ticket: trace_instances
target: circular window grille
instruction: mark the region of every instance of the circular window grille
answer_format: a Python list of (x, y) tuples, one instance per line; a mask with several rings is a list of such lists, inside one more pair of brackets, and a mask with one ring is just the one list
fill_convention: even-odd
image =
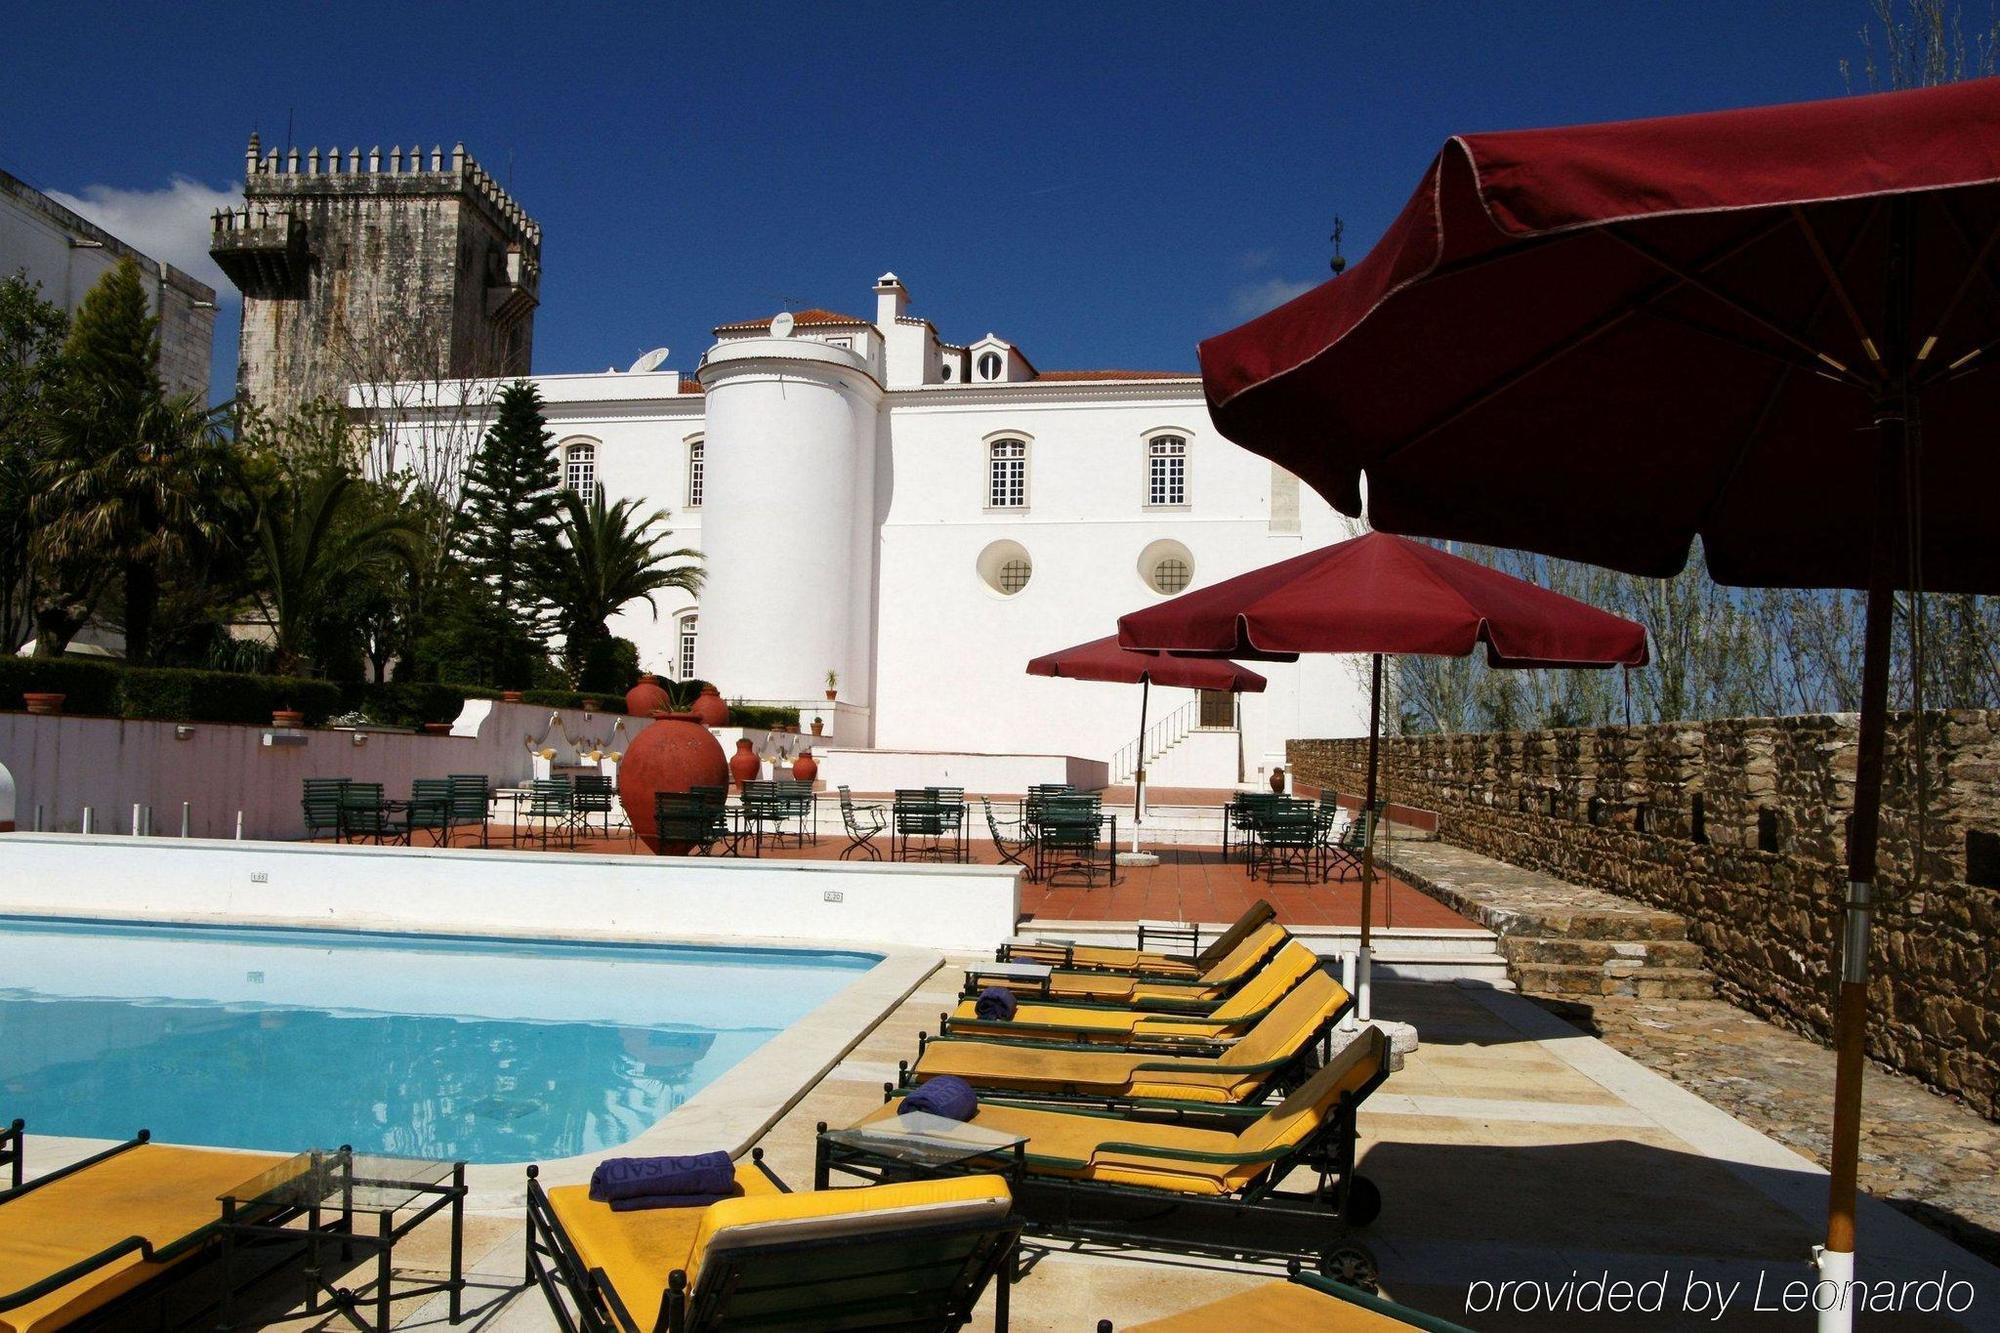
[(1160, 560), (1154, 567), (1152, 582), (1155, 588), (1163, 594), (1177, 594), (1185, 590), (1191, 581), (1191, 568), (1186, 560), (1170, 557)]
[(1028, 585), (1032, 574), (1032, 566), (1030, 561), (1024, 558), (1013, 558), (1005, 561), (1001, 564), (998, 575), (999, 590), (1008, 595), (1016, 594)]

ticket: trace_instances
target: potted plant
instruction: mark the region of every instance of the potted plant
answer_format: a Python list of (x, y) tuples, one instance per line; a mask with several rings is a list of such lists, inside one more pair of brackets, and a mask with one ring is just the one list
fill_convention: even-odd
[(824, 724), (822, 718), (816, 715), (811, 721), (811, 733), (815, 736), (819, 736), (823, 735)]
[(439, 736), (450, 735), (454, 724), (451, 722), (424, 722), (421, 729), (425, 734)]
[(40, 692), (24, 692), (23, 697), (26, 710), (30, 715), (60, 715), (66, 695), (62, 693)]
[(521, 703), (523, 699), (523, 692), (519, 690), (502, 690), (500, 696), (501, 702), (510, 703)]
[(291, 709), (274, 709), (272, 715), (272, 726), (279, 728), (297, 728), (303, 726), (304, 718), (302, 711)]
[(829, 669), (825, 674), (827, 700), (832, 701), (837, 698), (837, 689), (839, 681), (838, 674), (835, 670)]
[(600, 705), (599, 700), (594, 697), (588, 696), (584, 696), (581, 701), (582, 710), (586, 713), (592, 713), (597, 711)]

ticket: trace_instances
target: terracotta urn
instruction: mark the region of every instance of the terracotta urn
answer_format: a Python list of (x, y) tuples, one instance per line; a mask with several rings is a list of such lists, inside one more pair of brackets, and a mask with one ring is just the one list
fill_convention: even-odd
[(277, 709), (272, 712), (272, 726), (282, 728), (297, 728), (303, 725), (304, 716), (301, 710)]
[(736, 751), (729, 761), (730, 774), (735, 780), (739, 790), (749, 781), (756, 780), (761, 769), (761, 761), (755, 752), (751, 741), (746, 738), (739, 738), (736, 743)]
[(691, 711), (701, 718), (705, 725), (716, 728), (727, 724), (730, 708), (713, 684), (704, 684), (699, 696), (693, 703)]
[(653, 674), (642, 674), (637, 683), (625, 693), (625, 710), (630, 716), (647, 717), (653, 716), (656, 710), (666, 710), (669, 706), (669, 697)]
[(66, 695), (62, 693), (36, 692), (24, 692), (23, 697), (26, 710), (31, 715), (60, 715)]
[(1269, 778), (1271, 788), (1274, 793), (1283, 793), (1285, 789), (1285, 770), (1281, 767), (1274, 767)]
[(523, 701), (523, 692), (518, 690), (503, 690), (500, 696), (501, 702), (510, 703), (519, 703)]
[(810, 784), (816, 780), (818, 769), (817, 761), (808, 747), (792, 759), (791, 767), (794, 780)]
[(693, 713), (669, 713), (641, 729), (624, 754), (618, 773), (619, 798), (634, 831), (651, 851), (680, 855), (688, 850), (688, 843), (661, 845), (655, 827), (654, 796), (660, 792), (688, 792), (695, 786), (727, 787), (730, 770), (719, 742)]

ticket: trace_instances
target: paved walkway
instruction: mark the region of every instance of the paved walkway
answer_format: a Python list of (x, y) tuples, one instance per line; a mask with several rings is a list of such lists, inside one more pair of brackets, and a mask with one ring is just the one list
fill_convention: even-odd
[[(1719, 1000), (1654, 1001), (1595, 996), (1583, 1002), (1537, 1001), (1628, 1055), (1822, 1165), (1827, 1165), (1834, 1071), (1833, 1051)], [(1871, 1065), (1864, 1081), (1864, 1120), (1860, 1176), (1862, 1188), (1941, 1231), (1993, 1263), (2000, 1263), (2000, 1126), (1906, 1076)], [(2000, 1327), (2000, 1301), (1995, 1304), (1992, 1327)]]

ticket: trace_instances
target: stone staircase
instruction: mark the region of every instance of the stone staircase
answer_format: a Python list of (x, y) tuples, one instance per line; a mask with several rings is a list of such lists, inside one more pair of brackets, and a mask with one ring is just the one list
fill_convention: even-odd
[(1394, 842), (1387, 850), (1390, 869), (1406, 882), (1496, 932), (1509, 977), (1523, 993), (1559, 996), (1624, 996), (1655, 999), (1708, 998), (1715, 994), (1715, 977), (1705, 968), (1699, 946), (1688, 940), (1684, 918), (1439, 842)]

